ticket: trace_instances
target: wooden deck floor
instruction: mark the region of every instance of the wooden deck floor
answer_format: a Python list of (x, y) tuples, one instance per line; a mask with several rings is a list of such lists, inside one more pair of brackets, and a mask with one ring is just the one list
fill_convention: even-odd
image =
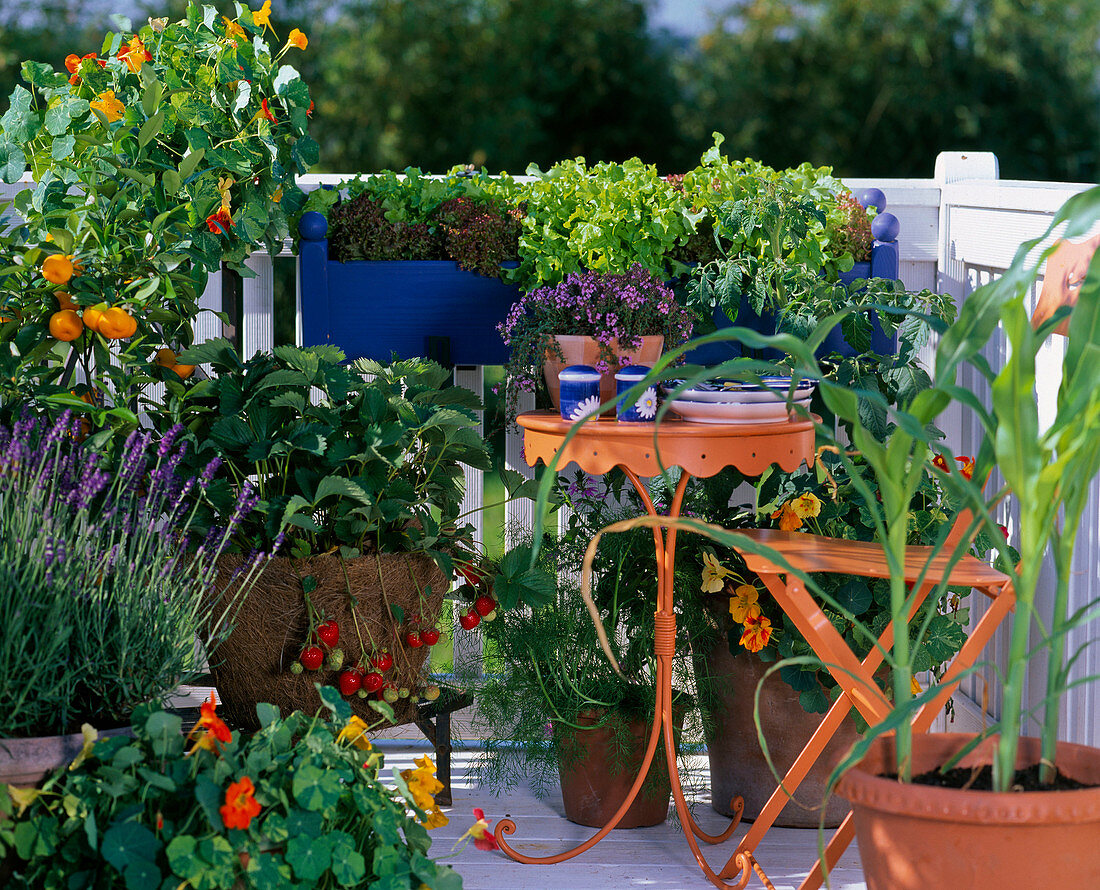
[[(484, 852), (469, 844), (450, 862), (463, 877), (465, 890), (600, 890), (612, 887), (636, 887), (673, 889), (711, 887), (696, 863), (674, 817), (663, 825), (644, 829), (617, 830), (580, 856), (554, 866), (521, 865), (498, 852)], [(454, 806), (444, 809), (451, 824), (433, 831), (432, 858), (444, 857), (473, 821), (472, 808), (481, 807), (494, 828), (501, 816), (509, 815), (518, 825), (509, 842), (519, 851), (533, 856), (557, 854), (588, 839), (596, 831), (565, 820), (560, 797), (541, 801), (527, 788), (513, 789), (500, 797), (471, 783), (469, 773), (470, 762), (480, 754), (475, 750), (457, 750), (452, 757)], [(773, 829), (759, 848), (756, 857), (778, 890), (796, 888), (817, 856), (817, 831), (812, 829)], [(408, 768), (414, 758), (430, 751), (426, 743), (411, 743), (405, 739), (389, 739), (376, 742), (386, 755), (386, 767)], [(831, 875), (834, 890), (866, 890), (854, 846)], [(694, 799), (695, 817), (705, 831), (718, 832), (728, 821), (711, 808), (708, 796)], [(703, 846), (706, 859), (716, 868), (724, 864), (734, 847), (734, 839), (719, 847)], [(694, 768), (706, 770), (706, 758), (695, 758)], [(754, 875), (748, 887), (758, 888), (764, 885)], [(743, 836), (747, 827), (740, 827), (735, 838)]]

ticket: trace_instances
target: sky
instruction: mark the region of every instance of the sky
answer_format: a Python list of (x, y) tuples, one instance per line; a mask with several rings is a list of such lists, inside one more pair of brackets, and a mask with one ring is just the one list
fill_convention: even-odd
[(730, 5), (730, 0), (656, 0), (650, 12), (650, 23), (653, 27), (662, 28), (685, 35), (698, 35), (707, 30), (710, 20), (710, 12)]

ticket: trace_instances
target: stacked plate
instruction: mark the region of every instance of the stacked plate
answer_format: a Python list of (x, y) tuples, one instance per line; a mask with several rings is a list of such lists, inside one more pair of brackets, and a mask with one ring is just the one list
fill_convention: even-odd
[[(681, 381), (671, 381), (664, 386), (665, 396), (671, 399), (670, 406), (683, 420), (704, 423), (768, 423), (788, 420), (787, 393), (791, 385), (791, 377), (764, 377), (761, 384), (744, 383), (740, 381), (721, 379), (699, 383), (679, 392), (674, 392)], [(816, 383), (809, 380), (800, 380), (794, 391), (793, 404), (807, 409)]]

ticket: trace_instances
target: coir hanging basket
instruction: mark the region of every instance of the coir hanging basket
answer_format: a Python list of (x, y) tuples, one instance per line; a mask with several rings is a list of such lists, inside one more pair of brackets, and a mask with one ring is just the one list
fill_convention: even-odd
[[(428, 556), (408, 554), (386, 554), (345, 560), (335, 553), (304, 559), (274, 558), (269, 562), (249, 595), (241, 602), (231, 635), (210, 655), (211, 669), (220, 702), (219, 713), (233, 725), (246, 729), (258, 728), (255, 707), (257, 702), (272, 702), (286, 715), (297, 709), (312, 714), (322, 706), (315, 684), (336, 686), (339, 671), (325, 669), (294, 674), (290, 669), (307, 643), (310, 626), (302, 579), (312, 576), (317, 586), (308, 594), (317, 613), (338, 622), (345, 667), (353, 666), (386, 648), (393, 656), (393, 667), (384, 675), (394, 686), (415, 692), (422, 688), (429, 647), (407, 648), (403, 638), (412, 616), (420, 614), (422, 628), (436, 625), (447, 586), (444, 574)], [(244, 559), (238, 555), (225, 555), (219, 561), (218, 592), (224, 589)], [(380, 720), (365, 698), (348, 697), (353, 712), (372, 725)], [(414, 706), (405, 698), (393, 705), (398, 724), (414, 720)], [(406, 624), (398, 624), (393, 615), (403, 614)]]

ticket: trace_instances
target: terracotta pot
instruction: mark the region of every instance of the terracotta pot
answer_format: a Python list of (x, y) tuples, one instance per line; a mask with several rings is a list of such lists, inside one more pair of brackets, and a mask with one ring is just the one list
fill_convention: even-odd
[[(615, 728), (608, 725), (595, 729), (570, 732), (567, 751), (559, 765), (563, 803), (568, 821), (591, 827), (604, 827), (625, 799), (636, 777), (645, 752), (650, 726), (647, 720), (636, 718), (626, 721), (627, 743), (624, 747), (620, 733), (624, 727)], [(616, 828), (647, 827), (663, 823), (669, 811), (671, 788), (663, 751), (663, 744), (659, 744), (647, 778), (637, 796)], [(593, 726), (601, 716), (591, 710), (577, 715), (577, 725)], [(678, 728), (682, 726), (683, 714), (677, 717)]]
[[(756, 689), (769, 666), (747, 651), (732, 656), (724, 636), (705, 659), (706, 671), (713, 682), (714, 696), (707, 740), (713, 809), (732, 817), (731, 800), (738, 795), (745, 799), (744, 820), (755, 820), (778, 784), (769, 768), (757, 736), (754, 714)], [(799, 694), (776, 673), (771, 674), (761, 690), (759, 716), (771, 759), (781, 776), (785, 774), (821, 722), (823, 715), (804, 711), (799, 702)], [(780, 827), (816, 827), (820, 824), (822, 803), (826, 798), (827, 781), (834, 764), (861, 737), (852, 719), (848, 716), (798, 788), (793, 799), (786, 804), (774, 824)], [(825, 805), (825, 827), (836, 827), (851, 808), (834, 794)]]
[[(75, 734), (22, 738), (0, 739), (0, 786), (9, 784), (19, 787), (32, 787), (38, 785), (53, 771), (70, 763), (82, 750), (84, 742), (82, 733)], [(126, 727), (98, 732), (98, 738), (122, 735), (132, 735), (132, 729)]]
[[(594, 337), (575, 335), (555, 335), (566, 361), (559, 360), (551, 350), (547, 350), (544, 360), (543, 370), (552, 403), (555, 408), (559, 408), (559, 388), (558, 373), (565, 367), (577, 364), (595, 366), (600, 359), (599, 344)], [(643, 337), (641, 347), (636, 350), (619, 351), (617, 339), (610, 342), (610, 349), (616, 355), (629, 356), (633, 364), (652, 365), (660, 358), (665, 338), (661, 335)], [(615, 362), (601, 375), (600, 394), (601, 402), (606, 402), (616, 396), (616, 385), (614, 375), (622, 366)]]
[[(1098, 787), (1068, 791), (1000, 793), (905, 784), (881, 776), (896, 770), (894, 737), (877, 739), (864, 759), (842, 777), (837, 790), (852, 802), (858, 843), (868, 890), (925, 890), (930, 887), (961, 888), (1031, 887), (1100, 888), (1100, 749), (1059, 742), (1056, 755), (1058, 768), (1072, 779)], [(973, 735), (949, 733), (914, 736), (913, 774), (920, 774), (939, 767)], [(990, 763), (995, 739), (987, 739), (958, 764), (965, 767)], [(1038, 763), (1040, 749), (1038, 739), (1021, 739), (1018, 767)]]

